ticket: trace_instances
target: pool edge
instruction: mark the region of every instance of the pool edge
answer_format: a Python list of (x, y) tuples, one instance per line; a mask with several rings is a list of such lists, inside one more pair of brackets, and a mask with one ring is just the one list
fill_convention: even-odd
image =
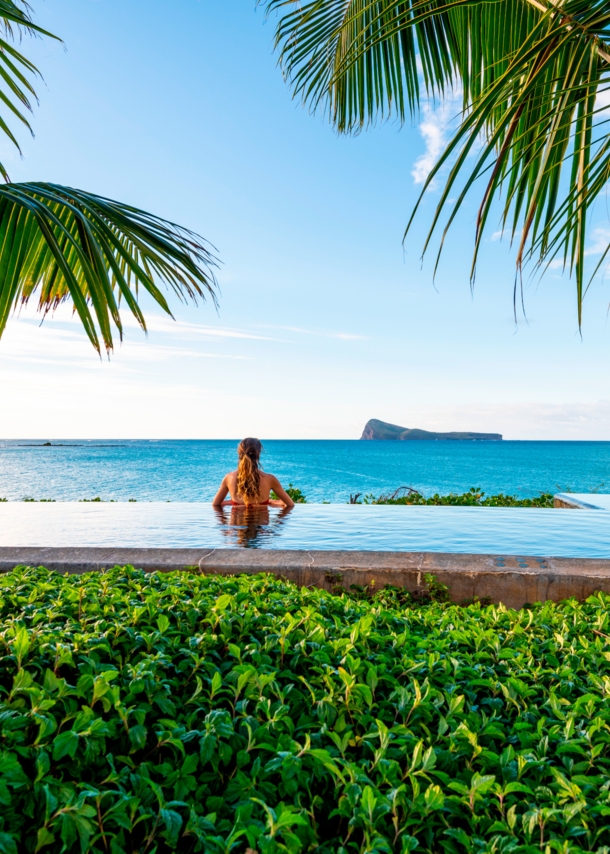
[(21, 547), (0, 547), (0, 572), (7, 572), (19, 565), (42, 566), (61, 573), (81, 574), (129, 564), (147, 571), (194, 571), (206, 574), (229, 574), (269, 572), (304, 586), (315, 586), (332, 590), (342, 587), (347, 590), (353, 585), (380, 589), (389, 584), (406, 588), (412, 592), (425, 588), (425, 575), (431, 574), (448, 587), (451, 599), (456, 602), (481, 599), (515, 608), (538, 601), (558, 601), (573, 597), (581, 600), (596, 592), (610, 592), (610, 559), (570, 558), (418, 552), (348, 551), (226, 549), (58, 548)]

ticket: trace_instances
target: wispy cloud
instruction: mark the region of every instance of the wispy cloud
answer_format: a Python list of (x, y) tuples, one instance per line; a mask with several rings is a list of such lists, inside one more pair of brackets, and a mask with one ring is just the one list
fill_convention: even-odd
[(408, 417), (399, 411), (387, 416), (390, 421), (393, 417), (396, 423), (406, 423), (434, 431), (457, 430), (471, 430), (485, 432), (502, 432), (505, 439), (568, 440), (606, 440), (610, 430), (610, 399), (602, 399), (595, 401), (545, 403), (519, 402), (486, 405), (472, 402), (467, 405), (449, 406), (410, 405)]
[(327, 334), (326, 337), (334, 338), (342, 340), (350, 341), (355, 340), (366, 340), (367, 336), (365, 336), (349, 333), (336, 332)]
[[(218, 327), (191, 323), (170, 318), (159, 315), (151, 315), (147, 320), (147, 329), (151, 332), (169, 333), (183, 337), (204, 338), (222, 338), (256, 340), (272, 341), (277, 339), (257, 334), (244, 329), (228, 327)], [(130, 315), (125, 326), (138, 327), (137, 321)]]
[(423, 109), (423, 118), (419, 125), (419, 131), (425, 142), (425, 151), (414, 163), (411, 174), (416, 185), (423, 184), (431, 171), (436, 164), (450, 137), (452, 120), (456, 117), (463, 94), (457, 89), (439, 105), (427, 103)]
[(585, 250), (585, 255), (589, 256), (602, 254), (607, 250), (610, 243), (610, 227), (606, 226), (600, 226), (593, 229), (592, 236), (592, 244)]
[(522, 234), (522, 229), (518, 229), (513, 236), (510, 228), (505, 228), (494, 231), (490, 237), (491, 242), (501, 241), (506, 237), (509, 241), (514, 242), (520, 239)]
[[(216, 326), (193, 323), (174, 319), (167, 315), (146, 312), (146, 326), (149, 333), (170, 334), (185, 339), (239, 339), (269, 341), (277, 341), (278, 339), (263, 335), (241, 328)], [(64, 324), (69, 326), (80, 327), (81, 321), (68, 304), (63, 304), (54, 311), (46, 316), (44, 326)], [(36, 312), (36, 308), (33, 303), (19, 310), (16, 316), (19, 320), (40, 325), (43, 316)], [(122, 313), (122, 323), (124, 330), (140, 330), (141, 328), (135, 317), (126, 308)]]
[[(585, 251), (585, 256), (590, 256), (601, 255), (607, 250), (610, 243), (610, 226), (599, 226), (593, 229), (591, 236), (591, 242)], [(513, 237), (508, 229), (498, 229), (489, 237), (492, 242), (501, 241), (505, 236), (513, 242), (520, 239), (522, 232), (521, 228)], [(558, 270), (564, 268), (564, 262), (563, 257), (556, 257), (544, 266), (552, 270)]]
[(364, 340), (368, 340), (368, 336), (353, 333), (338, 331), (315, 330), (292, 326), (275, 325), (264, 328), (276, 329), (284, 331), (318, 337), (331, 338), (348, 341)]
[(607, 109), (610, 105), (610, 86), (604, 86), (603, 88), (598, 90), (596, 97), (595, 104), (595, 109), (600, 111)]
[[(60, 366), (67, 368), (89, 364), (99, 359), (84, 334), (73, 329), (51, 324), (45, 324), (41, 327), (31, 322), (17, 322), (10, 323), (0, 343), (0, 356), (4, 364), (8, 363), (39, 364)], [(195, 346), (187, 347), (178, 345), (154, 343), (143, 338), (126, 342), (115, 342), (115, 355), (126, 348), (129, 364), (122, 364), (122, 370), (133, 370), (135, 365), (145, 363), (166, 362), (171, 359), (216, 359), (247, 360), (248, 356), (225, 353), (217, 353), (198, 350)]]
[[(265, 324), (257, 324), (254, 330), (246, 328), (215, 326), (208, 324), (199, 324), (172, 318), (168, 315), (146, 312), (147, 332), (153, 334), (172, 335), (183, 341), (236, 339), (285, 343), (285, 339), (262, 333), (256, 330), (266, 330), (282, 332), (289, 332), (306, 335), (348, 341), (367, 340), (368, 336), (340, 330), (310, 329), (296, 326)], [(58, 307), (54, 313), (48, 315), (43, 326), (57, 328), (61, 327), (76, 328), (81, 326), (81, 321), (67, 304)], [(41, 315), (36, 313), (34, 304), (32, 304), (22, 309), (17, 315), (18, 319), (30, 325), (40, 325)], [(141, 330), (138, 322), (132, 314), (125, 310), (122, 316), (123, 330)]]

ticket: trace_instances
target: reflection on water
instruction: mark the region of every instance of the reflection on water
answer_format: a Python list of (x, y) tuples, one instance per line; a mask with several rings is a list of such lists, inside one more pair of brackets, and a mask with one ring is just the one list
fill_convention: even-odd
[(259, 548), (269, 545), (270, 541), (279, 535), (286, 518), (293, 508), (283, 508), (271, 518), (268, 506), (233, 506), (229, 507), (214, 507), (222, 536), (226, 539), (228, 547)]
[(211, 549), (222, 548), (251, 548), (317, 550), (421, 551), (571, 557), (610, 558), (610, 511), (524, 508), (493, 508), (440, 506), (298, 505), (289, 512), (275, 508), (228, 508), (214, 512), (211, 504), (180, 503), (36, 503), (0, 502), (0, 547), (30, 546), (38, 547), (181, 548)]

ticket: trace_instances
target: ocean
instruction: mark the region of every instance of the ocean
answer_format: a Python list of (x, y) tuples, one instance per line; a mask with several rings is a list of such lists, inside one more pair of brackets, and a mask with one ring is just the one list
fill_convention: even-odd
[[(442, 441), (271, 440), (263, 441), (265, 450), (262, 459), (264, 469), (277, 475), (283, 484), (300, 488), (310, 502), (346, 503), (355, 493), (379, 495), (407, 485), (426, 494), (464, 491), (472, 487), (482, 488), (487, 494), (502, 492), (526, 498), (545, 492), (610, 492), (610, 442), (545, 442), (512, 441), (494, 442)], [(54, 440), (50, 446), (39, 440), (0, 441), (0, 499), (17, 500), (27, 498), (73, 501), (100, 496), (103, 500), (210, 502), (224, 474), (236, 467), (236, 440), (153, 441), (108, 441)]]

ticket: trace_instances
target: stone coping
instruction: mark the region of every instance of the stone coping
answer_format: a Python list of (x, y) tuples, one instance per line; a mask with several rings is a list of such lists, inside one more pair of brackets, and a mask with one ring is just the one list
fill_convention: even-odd
[(554, 506), (558, 508), (575, 509), (602, 510), (610, 510), (610, 495), (594, 493), (588, 494), (559, 493), (554, 496)]
[(557, 601), (573, 597), (581, 600), (598, 591), (610, 592), (610, 560), (527, 557), (508, 555), (479, 555), (420, 552), (322, 551), (234, 549), (49, 548), (25, 547), (0, 547), (0, 571), (8, 572), (18, 565), (44, 566), (58, 572), (79, 574), (129, 564), (147, 571), (193, 571), (208, 574), (231, 574), (269, 572), (304, 586), (315, 586), (332, 590), (339, 588), (349, 589), (351, 585), (370, 586), (380, 589), (388, 584), (404, 587), (412, 592), (425, 587), (425, 575), (429, 573), (448, 586), (452, 601), (461, 602), (476, 598), (517, 608), (529, 603), (548, 600)]

